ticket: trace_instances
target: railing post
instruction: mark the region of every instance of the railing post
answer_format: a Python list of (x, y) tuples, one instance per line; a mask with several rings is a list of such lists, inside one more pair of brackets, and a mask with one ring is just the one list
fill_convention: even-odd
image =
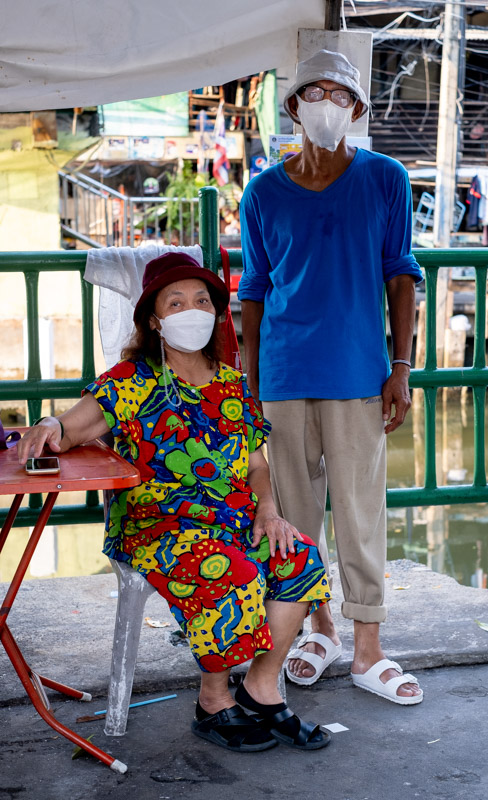
[(79, 217), (79, 194), (80, 190), (78, 186), (72, 183), (73, 200), (74, 208), (74, 221), (72, 221), (72, 226), (75, 231), (79, 231), (80, 224)]
[[(37, 381), (41, 379), (40, 355), (39, 347), (38, 298), (39, 270), (24, 273), (26, 289), (27, 324), (28, 358), (27, 381)], [(28, 400), (29, 420), (31, 424), (33, 419), (40, 416), (42, 404), (42, 400), (34, 399)]]
[[(27, 324), (28, 358), (27, 381), (37, 381), (41, 379), (40, 353), (39, 349), (38, 294), (39, 270), (24, 273), (26, 288)], [(28, 409), (28, 423), (30, 424), (41, 415), (42, 403), (42, 399), (31, 399), (27, 401)], [(42, 496), (39, 494), (29, 495), (29, 507), (35, 509), (42, 507)]]
[(106, 246), (113, 246), (114, 242), (113, 237), (113, 223), (111, 220), (112, 214), (109, 215), (109, 197), (105, 196), (103, 199), (104, 209), (105, 227), (106, 231), (105, 236)]
[(183, 213), (183, 200), (180, 198), (178, 202), (178, 209), (179, 231), (179, 241), (182, 246), (188, 244), (185, 240), (184, 220)]
[(437, 487), (436, 465), (436, 409), (437, 389), (434, 387), (424, 387), (425, 441), (425, 475), (424, 480), (425, 488), (429, 489), (433, 489)]
[(65, 221), (65, 224), (67, 224), (68, 214), (68, 190), (66, 174), (61, 176), (62, 188), (62, 197), (63, 211), (62, 216)]
[(200, 243), (203, 253), (204, 265), (217, 273), (221, 264), (221, 260), (219, 248), (219, 222), (218, 199), (219, 195), (216, 187), (202, 187), (199, 191), (199, 231)]
[[(94, 351), (93, 320), (93, 286), (84, 280), (82, 272), (80, 272), (81, 286), (82, 310), (82, 378), (88, 383), (95, 379)], [(86, 491), (86, 506), (91, 508), (99, 506), (99, 496), (96, 490)]]
[(426, 324), (425, 328), (426, 334), (425, 363), (424, 369), (430, 371), (437, 369), (437, 359), (436, 348), (437, 344), (436, 315), (436, 303), (437, 283), (438, 267), (434, 268), (426, 267), (425, 272), (426, 296)]
[(129, 240), (130, 247), (134, 248), (134, 205), (131, 198), (129, 202), (129, 222), (130, 242)]
[(128, 215), (128, 210), (127, 208), (128, 202), (126, 198), (124, 198), (123, 203), (123, 219), (122, 242), (122, 246), (127, 246), (127, 237)]
[[(486, 365), (486, 295), (487, 266), (477, 268), (475, 276), (476, 283), (475, 304), (475, 319), (474, 342), (473, 369), (484, 369)], [(486, 486), (485, 450), (485, 410), (486, 386), (473, 386), (474, 424), (474, 470), (473, 485), (478, 486)]]
[(486, 386), (474, 386), (472, 390), (473, 394), (474, 420), (474, 467), (473, 486), (486, 486), (485, 447), (485, 410)]
[(82, 377), (87, 383), (95, 379), (94, 350), (93, 313), (93, 285), (84, 280), (82, 271), (80, 273), (82, 309)]
[(487, 272), (488, 268), (486, 267), (477, 267), (475, 275), (475, 316), (473, 368), (477, 369), (483, 369), (486, 365), (486, 292)]
[(194, 202), (191, 197), (189, 201), (190, 213), (190, 244), (192, 247), (195, 243), (195, 206)]

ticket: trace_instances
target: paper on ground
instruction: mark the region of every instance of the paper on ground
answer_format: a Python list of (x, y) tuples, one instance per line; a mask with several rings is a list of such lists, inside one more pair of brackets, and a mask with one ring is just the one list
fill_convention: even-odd
[(350, 729), (346, 727), (339, 723), (331, 723), (329, 724), (325, 724), (320, 727), (324, 728), (333, 733), (336, 733), (346, 731)]

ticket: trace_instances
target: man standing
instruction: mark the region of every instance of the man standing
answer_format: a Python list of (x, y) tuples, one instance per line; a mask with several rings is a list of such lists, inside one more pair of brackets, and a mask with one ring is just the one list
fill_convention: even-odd
[[(326, 567), (328, 563), (323, 522), (327, 487), (330, 496), (344, 599), (341, 613), (354, 621), (355, 649), (351, 672), (354, 684), (400, 704), (420, 703), (423, 696), (416, 679), (384, 656), (380, 643), (379, 624), (386, 619), (384, 580), (386, 552), (386, 435), (401, 425), (410, 406), (408, 383), (415, 312), (415, 283), (423, 277), (411, 251), (411, 193), (406, 170), (393, 159), (346, 145), (348, 126), (368, 110), (366, 96), (359, 83), (359, 71), (341, 54), (322, 50), (297, 66), (297, 80), (284, 99), (285, 110), (303, 129), (303, 151), (255, 177), (247, 186), (240, 208), (244, 269), (239, 288), (249, 387), (273, 426), (268, 449), (277, 512), (318, 544)], [(312, 616), (312, 631), (289, 656), (287, 674), (297, 683), (311, 685), (342, 650), (327, 606)], [(383, 324), (382, 296), (386, 284), (394, 358), (390, 369)]]

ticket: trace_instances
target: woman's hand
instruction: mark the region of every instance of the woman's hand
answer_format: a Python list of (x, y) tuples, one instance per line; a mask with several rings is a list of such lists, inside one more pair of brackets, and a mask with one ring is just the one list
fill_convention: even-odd
[[(39, 457), (45, 444), (55, 453), (64, 452), (73, 447), (96, 438), (105, 434), (110, 430), (108, 426), (100, 406), (91, 393), (87, 393), (72, 408), (60, 415), (60, 420), (54, 417), (46, 417), (37, 425), (31, 427), (17, 445), (17, 450), (20, 464), (25, 464), (29, 456)], [(61, 420), (64, 427), (64, 436), (61, 440)]]
[(44, 446), (48, 446), (51, 451), (57, 453), (61, 450), (60, 444), (62, 436), (62, 432), (61, 425), (56, 417), (46, 417), (38, 424), (30, 428), (24, 435), (17, 445), (17, 451), (20, 465), (24, 465), (29, 457), (37, 457), (41, 456)]
[(278, 549), (282, 558), (285, 559), (288, 552), (295, 553), (294, 542), (295, 538), (303, 542), (303, 536), (298, 532), (296, 528), (278, 515), (275, 510), (261, 511), (258, 509), (253, 528), (253, 533), (252, 548), (258, 547), (263, 536), (267, 536), (269, 541), (271, 557), (273, 557)]

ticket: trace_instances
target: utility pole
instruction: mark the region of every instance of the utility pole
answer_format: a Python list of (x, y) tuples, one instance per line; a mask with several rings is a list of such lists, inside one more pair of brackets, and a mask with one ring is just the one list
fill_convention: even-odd
[[(433, 247), (449, 247), (453, 223), (460, 120), (461, 116), (461, 102), (458, 90), (460, 68), (465, 45), (465, 0), (452, 0), (445, 4), (443, 42), (439, 100), (439, 111), (437, 144), (435, 202), (433, 237)], [(443, 366), (444, 343), (449, 275), (449, 270), (440, 270), (438, 274), (436, 320), (438, 365)]]
[(342, 0), (326, 0), (325, 5), (325, 11), (324, 30), (339, 31), (341, 27), (341, 18)]

